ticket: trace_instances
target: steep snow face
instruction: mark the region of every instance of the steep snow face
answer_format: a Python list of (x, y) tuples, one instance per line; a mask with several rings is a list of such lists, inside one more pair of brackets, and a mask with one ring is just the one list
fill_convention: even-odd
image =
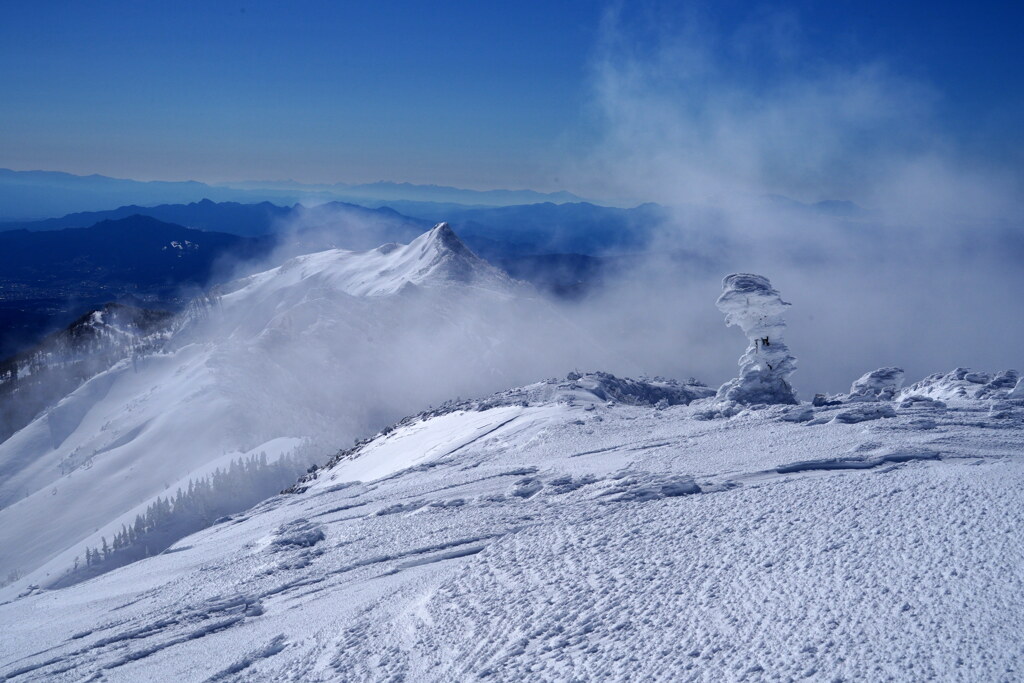
[(454, 396), (477, 394), (551, 375), (588, 357), (600, 363), (601, 352), (530, 290), (474, 256), (443, 223), (406, 246), (390, 245), (366, 252), (330, 251), (302, 257), (224, 288), (226, 292), (189, 312), (163, 351), (124, 360), (96, 376), (0, 445), (0, 583), (13, 572), (43, 585), (59, 579), (88, 546), (95, 549), (154, 501), (243, 456), (296, 457), (308, 464), (406, 414)]
[(796, 359), (790, 355), (783, 337), (786, 326), (782, 314), (789, 305), (763, 276), (751, 274), (731, 274), (723, 280), (723, 292), (715, 304), (726, 315), (726, 324), (739, 326), (749, 341), (748, 348), (739, 361), (740, 376), (723, 385), (718, 392), (718, 399), (744, 404), (796, 404), (795, 394), (787, 379), (796, 368)]
[[(177, 543), (170, 551), (70, 588), (51, 591), (12, 586), (0, 593), (0, 675), (19, 681), (136, 680), (551, 680), (924, 679), (1005, 680), (1024, 666), (1020, 613), (1024, 613), (1024, 540), (1019, 513), (1024, 500), (1024, 404), (1013, 403), (997, 417), (986, 411), (989, 400), (966, 398), (944, 409), (930, 401), (822, 406), (750, 406), (730, 419), (703, 419), (709, 400), (668, 406), (651, 401), (665, 383), (575, 375), (411, 416), (336, 459), (298, 494), (278, 496)], [(806, 410), (809, 420), (797, 423), (787, 417)], [(838, 419), (856, 408), (859, 422)]]

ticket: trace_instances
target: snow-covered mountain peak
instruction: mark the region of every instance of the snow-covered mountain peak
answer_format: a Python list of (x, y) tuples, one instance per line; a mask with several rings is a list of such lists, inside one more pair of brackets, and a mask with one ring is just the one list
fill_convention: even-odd
[(447, 223), (441, 223), (406, 245), (389, 243), (368, 251), (360, 252), (336, 249), (298, 256), (278, 267), (243, 279), (222, 288), (226, 302), (297, 286), (321, 286), (353, 296), (382, 296), (394, 294), (410, 285), (432, 287), (456, 284), (503, 293), (508, 293), (520, 286), (503, 272), (477, 256), (464, 245)]
[(501, 271), (474, 254), (460, 239), (446, 222), (441, 222), (409, 244), (403, 257), (402, 268), (396, 269), (396, 273), (405, 271), (409, 281), (418, 284), (449, 282), (496, 287), (503, 290), (512, 284), (510, 279)]
[(412, 242), (415, 244), (421, 244), (423, 249), (430, 248), (434, 248), (440, 251), (449, 251), (473, 256), (471, 252), (455, 233), (447, 222), (441, 222)]

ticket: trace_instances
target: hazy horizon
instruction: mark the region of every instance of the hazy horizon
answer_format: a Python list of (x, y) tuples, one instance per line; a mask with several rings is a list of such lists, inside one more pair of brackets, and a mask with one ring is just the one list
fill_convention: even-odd
[(0, 167), (53, 170), (121, 178), (218, 183), (254, 180), (360, 184), (382, 180), (478, 189), (527, 188), (540, 192), (564, 191), (610, 203), (666, 202), (665, 191), (642, 176), (622, 178), (623, 166), (639, 162), (690, 200), (714, 198), (727, 188), (774, 192), (806, 202), (837, 198), (870, 205), (879, 193), (871, 173), (891, 174), (941, 164), (1020, 192), (1024, 166), (1024, 139), (1017, 123), (1024, 115), (1024, 50), (1015, 36), (1022, 10), (994, 4), (989, 12), (911, 3), (821, 7), (799, 1), (772, 9), (737, 3), (604, 3), (577, 1), (535, 12), (524, 6), (489, 8), (449, 1), (428, 11), (408, 3), (361, 8), (314, 1), (286, 9), (262, 1), (239, 7), (136, 7), (120, 1), (90, 8), (39, 4), (13, 6), (0, 30), (0, 87), (8, 102), (0, 116)]

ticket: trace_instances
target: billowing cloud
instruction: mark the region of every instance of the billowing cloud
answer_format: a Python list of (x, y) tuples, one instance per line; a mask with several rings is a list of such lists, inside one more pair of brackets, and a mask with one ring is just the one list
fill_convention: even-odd
[(1024, 335), (1016, 294), (1024, 285), (1024, 218), (1015, 171), (974, 155), (940, 121), (935, 107), (944, 95), (931, 85), (897, 73), (881, 56), (839, 62), (809, 51), (802, 41), (799, 18), (791, 13), (762, 13), (727, 31), (696, 9), (680, 20), (649, 5), (644, 11), (614, 9), (605, 18), (604, 37), (593, 64), (593, 111), (597, 133), (591, 150), (571, 164), (581, 192), (629, 201), (653, 200), (674, 208), (674, 218), (659, 234), (644, 265), (626, 269), (619, 281), (578, 313), (610, 325), (629, 320), (615, 338), (625, 353), (644, 360), (651, 372), (695, 373), (713, 383), (729, 377), (742, 341), (721, 327), (712, 305), (722, 277), (731, 272), (763, 272), (792, 303), (790, 341), (801, 367), (793, 379), (803, 393), (841, 390), (864, 371), (883, 365), (904, 365), (911, 378), (963, 364), (993, 369), (1021, 364), (1013, 341)]

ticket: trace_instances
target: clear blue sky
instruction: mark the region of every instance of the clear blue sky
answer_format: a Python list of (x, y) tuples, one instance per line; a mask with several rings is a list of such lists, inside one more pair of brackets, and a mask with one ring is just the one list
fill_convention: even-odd
[[(583, 152), (601, 125), (593, 104), (593, 65), (601, 50), (606, 2), (545, 2), (25, 2), (3, 0), (0, 13), (0, 166), (155, 179), (239, 180), (292, 178), (315, 182), (394, 180), (478, 187), (529, 187), (559, 190), (564, 159)], [(935, 90), (938, 125), (970, 153), (1020, 165), (1024, 109), (1024, 12), (1005, 3), (866, 2), (795, 2), (761, 7), (728, 0), (712, 4), (626, 3), (620, 7), (624, 29), (639, 51), (697, 9), (707, 29), (729, 39), (754, 16), (782, 16), (794, 24), (800, 59), (784, 69), (811, 69), (816, 64), (879, 63)], [(735, 51), (721, 58), (724, 66), (752, 87), (775, 78), (778, 62)]]

